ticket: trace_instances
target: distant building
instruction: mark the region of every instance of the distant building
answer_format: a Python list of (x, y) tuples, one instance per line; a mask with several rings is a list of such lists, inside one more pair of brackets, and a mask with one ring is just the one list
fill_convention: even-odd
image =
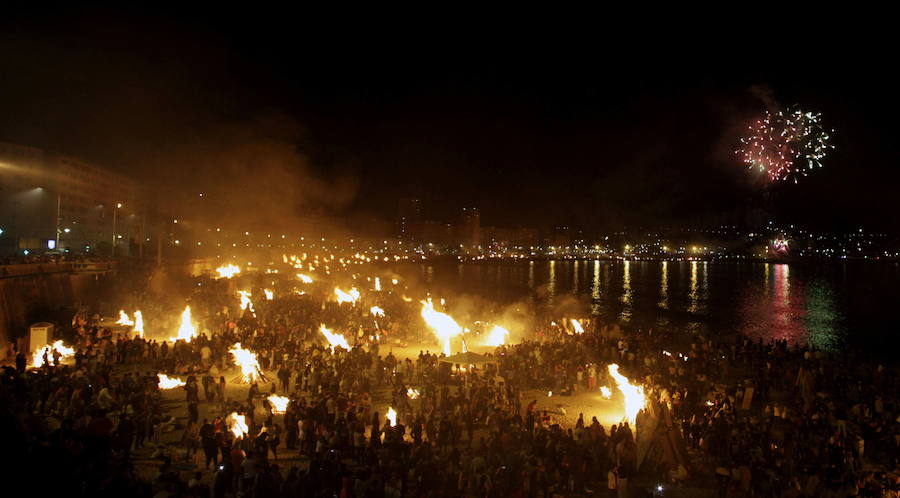
[(65, 248), (77, 251), (110, 253), (115, 241), (116, 254), (130, 255), (144, 237), (145, 209), (143, 191), (135, 181), (125, 176), (75, 157), (49, 153), (32, 147), (0, 142), (0, 227), (3, 231), (0, 242), (4, 252), (35, 251), (58, 248)]
[(398, 201), (398, 238), (401, 240), (411, 241), (418, 240), (420, 235), (421, 209), (421, 200), (417, 198), (405, 198)]
[(470, 207), (462, 209), (457, 227), (458, 235), (457, 240), (464, 250), (471, 252), (477, 252), (481, 239), (480, 212), (478, 208)]
[(421, 223), (421, 241), (425, 244), (432, 244), (438, 246), (446, 246), (453, 243), (453, 228), (451, 224), (434, 221), (425, 221)]

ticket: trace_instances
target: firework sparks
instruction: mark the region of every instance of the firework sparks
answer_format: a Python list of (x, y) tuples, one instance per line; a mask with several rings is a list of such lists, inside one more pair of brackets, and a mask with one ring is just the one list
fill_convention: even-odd
[(772, 241), (771, 247), (773, 252), (780, 254), (787, 254), (789, 247), (789, 243), (787, 239), (781, 238), (777, 238)]
[(800, 176), (806, 176), (815, 169), (820, 167), (829, 150), (835, 148), (830, 142), (830, 132), (823, 127), (820, 113), (802, 111), (796, 106), (787, 111), (769, 112), (749, 127), (746, 135), (741, 140), (741, 144), (736, 153), (749, 168), (767, 174), (770, 181), (794, 180), (795, 184)]

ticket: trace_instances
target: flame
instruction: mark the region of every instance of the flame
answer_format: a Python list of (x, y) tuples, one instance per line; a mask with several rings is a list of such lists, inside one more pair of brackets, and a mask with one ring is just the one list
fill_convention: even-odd
[(420, 396), (420, 392), (417, 389), (409, 388), (407, 390), (407, 396), (411, 399), (416, 399)]
[(241, 271), (239, 267), (233, 264), (228, 264), (215, 269), (217, 275), (216, 279), (227, 278), (229, 279), (240, 273)]
[(226, 423), (228, 427), (232, 432), (237, 440), (244, 437), (249, 433), (249, 427), (247, 426), (245, 416), (232, 412), (226, 419)]
[(581, 324), (578, 320), (574, 319), (571, 319), (571, 323), (573, 327), (573, 328), (577, 334), (583, 334), (584, 330)]
[(60, 360), (69, 357), (74, 356), (75, 352), (74, 348), (64, 346), (62, 340), (57, 340), (52, 345), (48, 344), (39, 348), (33, 353), (32, 360), (32, 366), (35, 368), (39, 368), (44, 365), (43, 356), (44, 351), (49, 348), (48, 355), (48, 359), (52, 364), (53, 354), (53, 350), (58, 351), (61, 356)]
[(134, 327), (133, 331), (137, 334), (138, 337), (143, 337), (144, 331), (144, 326), (143, 322), (142, 313), (140, 310), (134, 311)]
[(623, 394), (625, 398), (625, 415), (631, 425), (635, 425), (637, 413), (644, 407), (646, 402), (643, 387), (631, 384), (627, 378), (618, 372), (619, 366), (616, 364), (612, 364), (608, 366), (609, 373), (614, 379), (618, 388)]
[(336, 287), (334, 292), (337, 297), (337, 302), (340, 303), (349, 302), (353, 304), (360, 298), (360, 294), (358, 290), (354, 288), (352, 288), (347, 292), (342, 291), (340, 288)]
[(374, 286), (375, 291), (381, 291), (381, 286), (380, 279), (379, 277), (375, 277), (375, 288)]
[(390, 406), (386, 414), (386, 418), (387, 418), (389, 422), (391, 427), (397, 426), (396, 425), (397, 412), (391, 407)]
[(507, 338), (510, 334), (508, 330), (498, 325), (495, 325), (490, 332), (488, 337), (483, 345), (490, 346), (500, 346), (504, 344)]
[(181, 315), (181, 322), (177, 332), (177, 336), (170, 339), (173, 343), (179, 340), (183, 340), (190, 343), (192, 339), (197, 336), (196, 329), (192, 323), (190, 306), (186, 306)]
[(186, 382), (174, 377), (172, 379), (165, 374), (158, 374), (159, 384), (160, 389), (171, 389), (184, 386), (186, 385)]
[(397, 285), (398, 281), (398, 279), (394, 278), (392, 280), (392, 284), (395, 285)]
[(272, 410), (273, 414), (282, 414), (286, 413), (287, 407), (289, 403), (289, 397), (281, 396), (273, 394), (267, 398), (272, 406)]
[(445, 356), (451, 356), (450, 343), (451, 338), (462, 333), (462, 329), (453, 318), (446, 314), (434, 310), (432, 300), (421, 301), (422, 306), (421, 315), (429, 327), (430, 327), (441, 342), (443, 347), (443, 352)]
[(251, 383), (260, 379), (260, 367), (257, 359), (257, 355), (251, 351), (242, 348), (241, 344), (238, 342), (228, 351), (233, 355), (235, 363), (241, 368), (243, 382)]
[(308, 284), (313, 282), (312, 278), (306, 275), (302, 274), (297, 274), (297, 277), (302, 281), (300, 282), (306, 283)]
[(610, 399), (612, 395), (612, 392), (609, 387), (605, 386), (601, 386), (600, 389), (602, 396), (606, 399)]
[(251, 313), (255, 313), (255, 309), (253, 308), (253, 304), (250, 298), (250, 291), (238, 291), (241, 303), (240, 305), (242, 310), (247, 310), (248, 308)]
[(404, 302), (408, 302), (406, 303), (412, 302), (412, 298), (410, 298), (404, 295), (401, 298)]
[(377, 306), (372, 306), (370, 309), (371, 314), (375, 317), (384, 317), (385, 315), (384, 310), (381, 308)]
[(267, 300), (272, 300), (274, 297), (274, 293), (272, 290), (268, 289), (264, 289), (264, 293)]
[(119, 325), (133, 326), (135, 321), (132, 321), (124, 310), (119, 310), (119, 319), (115, 323)]
[(335, 347), (339, 347), (343, 348), (350, 352), (351, 348), (346, 340), (343, 335), (339, 334), (332, 333), (332, 331), (326, 328), (324, 324), (320, 324), (320, 331), (326, 338), (333, 352)]

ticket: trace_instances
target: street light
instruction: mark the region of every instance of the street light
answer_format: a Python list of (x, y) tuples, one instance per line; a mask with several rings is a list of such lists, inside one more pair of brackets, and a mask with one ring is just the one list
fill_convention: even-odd
[(112, 242), (112, 246), (111, 253), (114, 258), (116, 249), (116, 235), (117, 213), (118, 209), (122, 208), (122, 203), (118, 202), (114, 210), (113, 215), (113, 225)]

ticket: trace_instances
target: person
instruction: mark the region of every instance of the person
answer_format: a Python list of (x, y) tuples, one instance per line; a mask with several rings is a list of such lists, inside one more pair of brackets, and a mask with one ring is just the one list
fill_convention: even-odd
[(196, 421), (190, 420), (182, 436), (182, 443), (186, 449), (186, 460), (191, 460), (198, 450), (200, 445), (200, 430)]
[(15, 359), (16, 369), (19, 374), (23, 374), (25, 372), (26, 366), (27, 361), (25, 355), (21, 351), (16, 354)]
[(200, 429), (201, 444), (203, 448), (205, 457), (205, 468), (208, 469), (211, 462), (215, 468), (218, 464), (218, 450), (219, 444), (215, 437), (215, 427), (205, 418)]

